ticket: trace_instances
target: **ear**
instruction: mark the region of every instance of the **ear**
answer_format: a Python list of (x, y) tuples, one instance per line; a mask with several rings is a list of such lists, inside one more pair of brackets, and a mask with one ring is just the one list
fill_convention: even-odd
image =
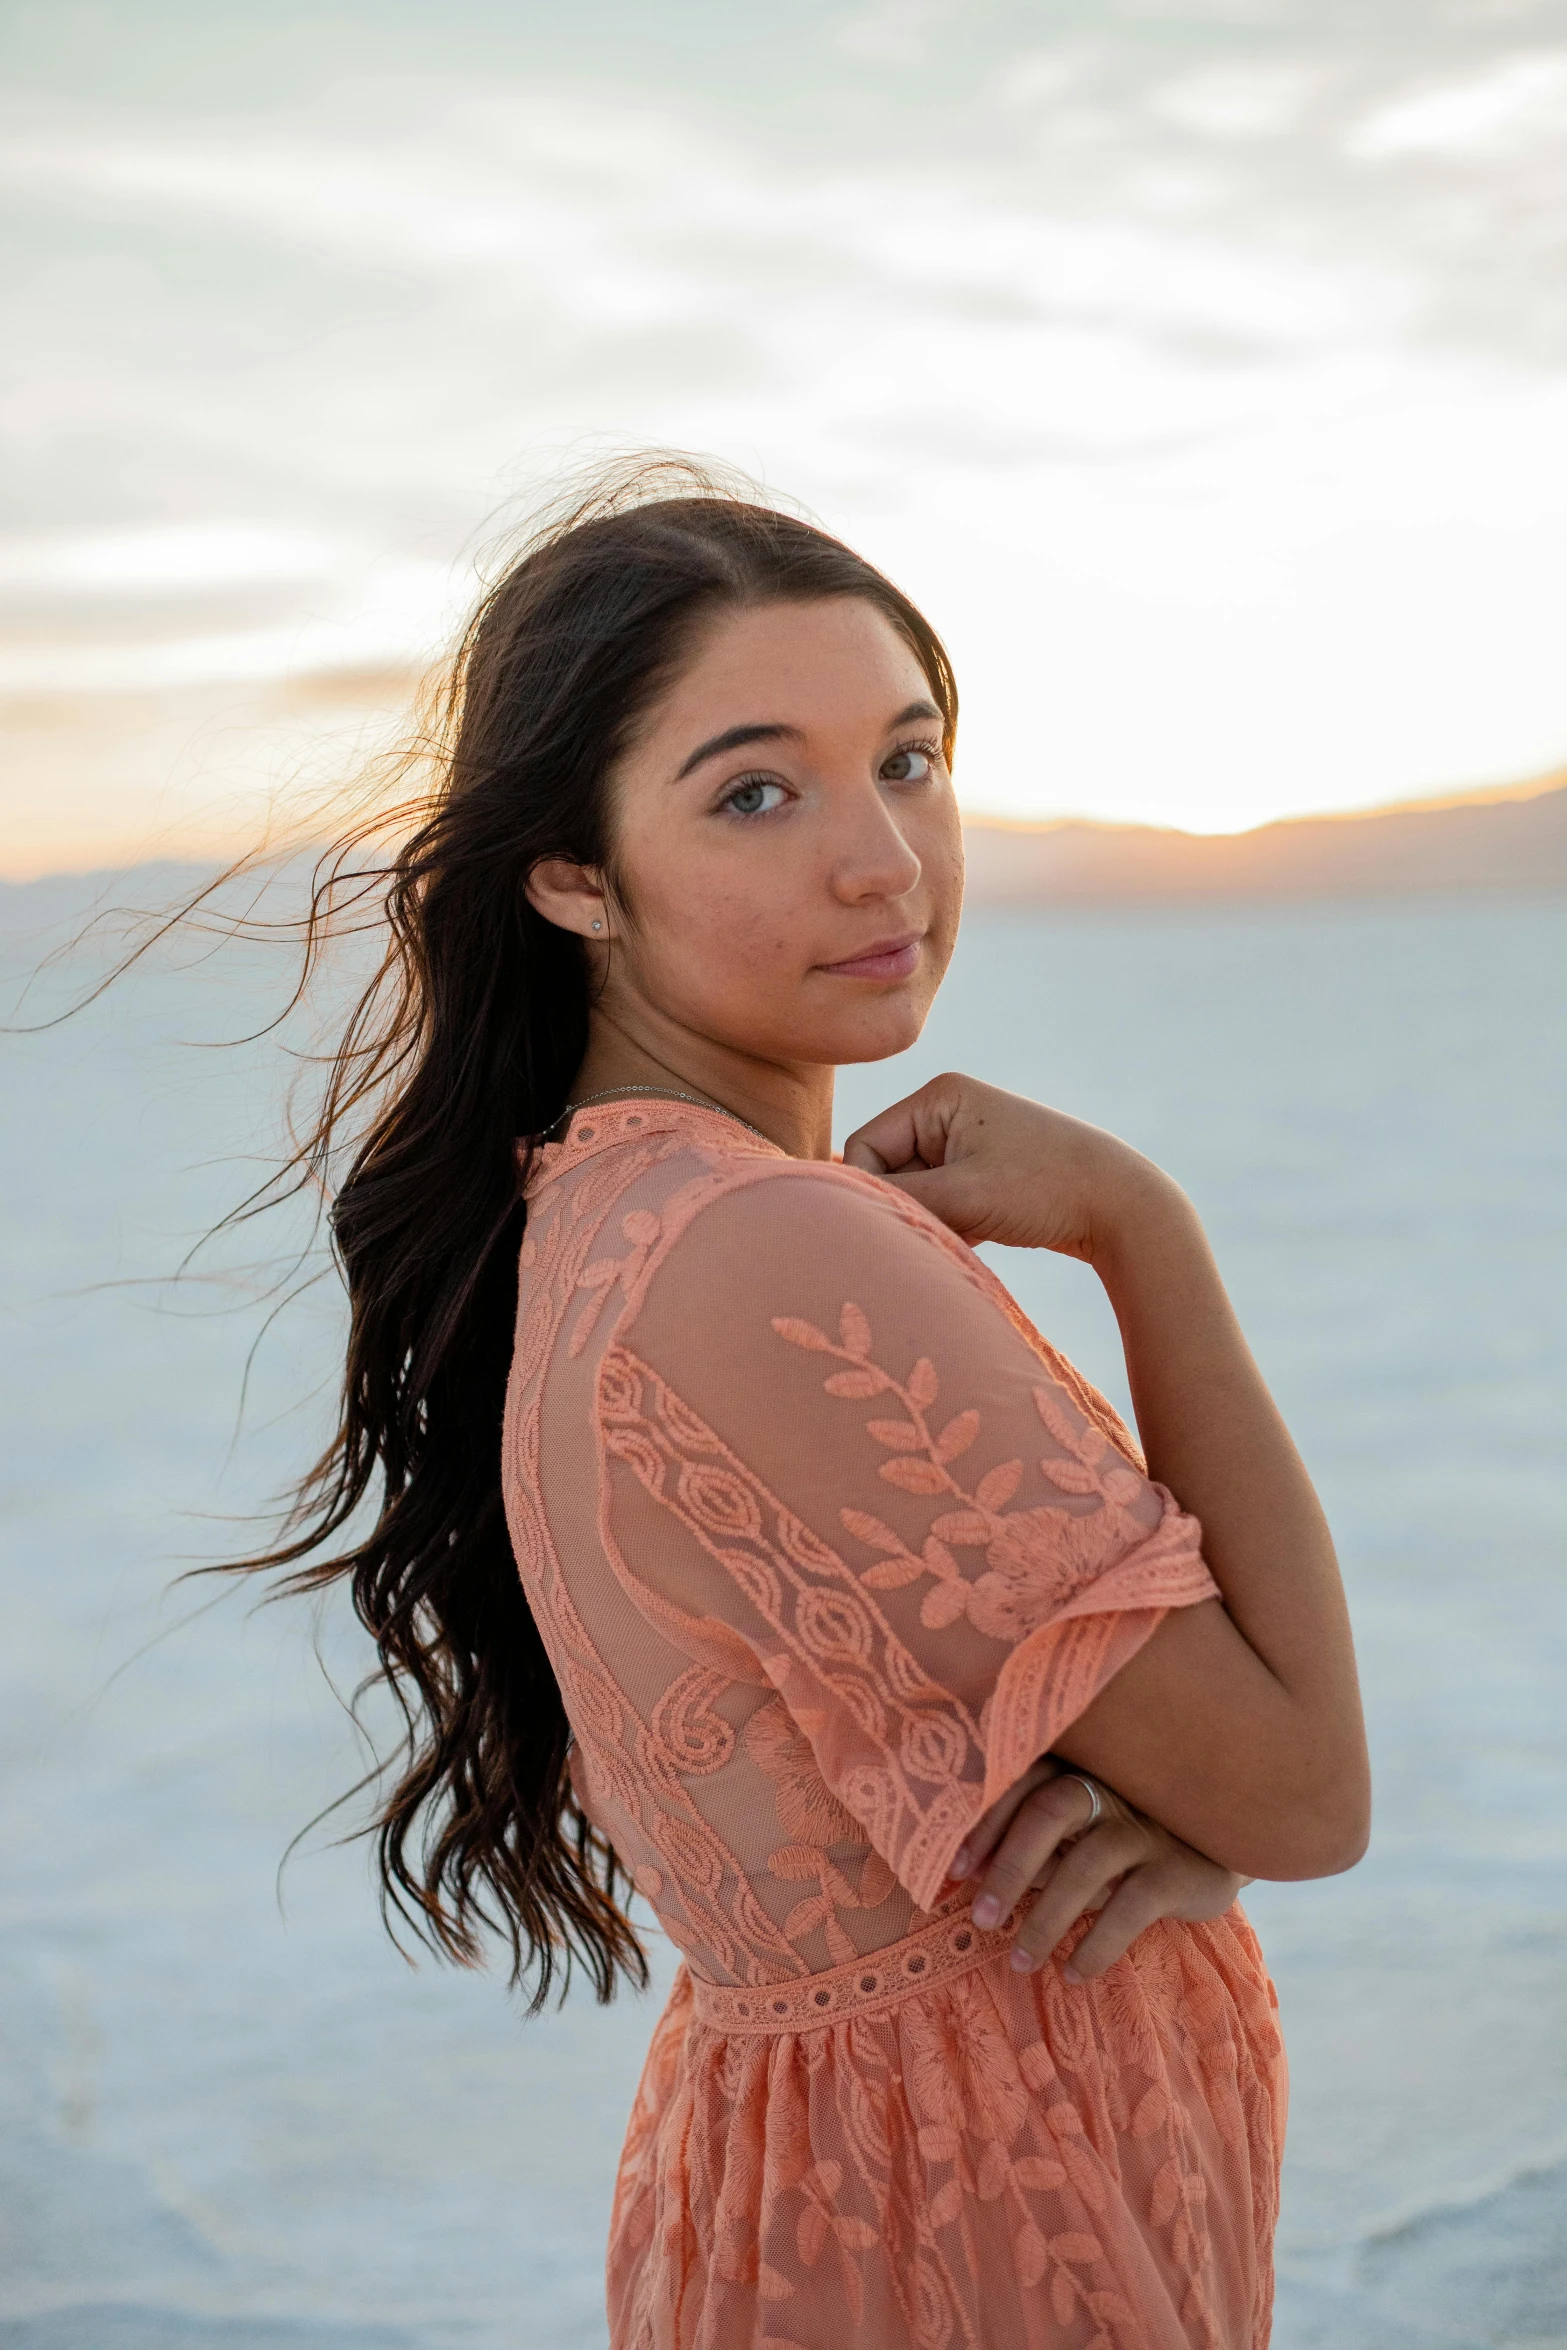
[(526, 897), (537, 912), (548, 922), (599, 943), (607, 942), (611, 935), (609, 908), (601, 877), (596, 869), (564, 859), (543, 859), (532, 868), (525, 885)]

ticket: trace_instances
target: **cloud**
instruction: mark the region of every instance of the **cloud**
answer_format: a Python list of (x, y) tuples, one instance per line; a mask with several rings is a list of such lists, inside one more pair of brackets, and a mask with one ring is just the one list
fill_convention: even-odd
[(1298, 128), (1327, 77), (1323, 66), (1285, 58), (1217, 60), (1157, 87), (1149, 101), (1152, 112), (1178, 127), (1225, 141), (1277, 138)]
[[(42, 109), (2, 166), (51, 237), (15, 315), (33, 369), (5, 413), (18, 481), (83, 527), (28, 535), (37, 609), (0, 641), (0, 681), (117, 690), (417, 659), (467, 597), (474, 528), (594, 437), (712, 449), (789, 488), (904, 578), (954, 638), (969, 704), (962, 778), (977, 804), (1226, 822), (1544, 763), (1559, 750), (1562, 692), (1537, 619), (1567, 513), (1560, 417), (1530, 400), (1558, 383), (1545, 318), (1533, 373), (1506, 363), (1550, 283), (1514, 220), (1539, 217), (1540, 153), (1525, 172), (1503, 139), (1399, 175), (1347, 156), (1350, 132), (1468, 81), (1456, 71), (1412, 93), (1405, 60), (1334, 54), (1297, 14), (1265, 56), (1185, 35), (1039, 45), (972, 60), (972, 96), (919, 113), (901, 80), (874, 137), (650, 84), (637, 97), (562, 79), (316, 92), (309, 105), (227, 120)], [(930, 75), (964, 35), (960, 18), (902, 16), (876, 36), (925, 40)], [(1543, 120), (1545, 81), (1507, 98)]]
[(931, 53), (934, 35), (959, 14), (956, 0), (878, 0), (878, 4), (847, 20), (835, 31), (834, 44), (844, 54), (874, 65), (904, 66), (923, 63)]
[(1567, 51), (1559, 50), (1514, 57), (1497, 63), (1472, 77), (1415, 91), (1375, 110), (1355, 128), (1348, 143), (1352, 155), (1370, 162), (1409, 156), (1478, 157), (1518, 144), (1561, 138), (1567, 131)]
[[(235, 609), (274, 600), (253, 595), (197, 607), (185, 599), (158, 606), (137, 625), (116, 614), (117, 625), (106, 626), (103, 611), (89, 607), (98, 629), (85, 643), (79, 629), (56, 626), (54, 642), (39, 643), (0, 626), (0, 695), (143, 693), (221, 681), (263, 682), (336, 671), (408, 668), (430, 660), (450, 636), (470, 595), (469, 585), (444, 564), (362, 563), (342, 567), (308, 606), (296, 605), (280, 625), (234, 627)], [(141, 585), (155, 596), (164, 581), (153, 571)], [(128, 571), (118, 582), (128, 594), (139, 584)]]
[(197, 522), (140, 530), (0, 540), (0, 591), (86, 590), (101, 595), (179, 593), (190, 590), (300, 582), (327, 574), (334, 565), (335, 551), (321, 535), (249, 523)]
[[(658, 266), (647, 252), (628, 252), (625, 231), (637, 193), (648, 194), (635, 151), (609, 146), (580, 156), (568, 179), (556, 142), (525, 142), (489, 157), (431, 140), (423, 152), (391, 151), (338, 138), (252, 136), (218, 142), (189, 138), (13, 142), (0, 157), (0, 173), (24, 185), (96, 197), (193, 222), (221, 217), (270, 241), (286, 242), (323, 259), (425, 274), (517, 277), (545, 284), (563, 311), (596, 320), (633, 324), (664, 321), (684, 307), (682, 273)], [(688, 189), (694, 224), (700, 191)]]
[(1295, 346), (1385, 322), (1390, 286), (1373, 271), (1248, 251), (1202, 230), (1086, 210), (1054, 215), (955, 167), (909, 175), (901, 165), (817, 171), (802, 183), (676, 121), (587, 119), (569, 99), (541, 93), (522, 119), (462, 107), (420, 148), (379, 148), (342, 139), (58, 140), (11, 145), (0, 170), (25, 185), (105, 198), (185, 223), (223, 216), (250, 233), (334, 263), (398, 270), (445, 286), (457, 272), (495, 286), (542, 293), (563, 317), (608, 330), (667, 327), (715, 313), (765, 326), (777, 301), (830, 308), (837, 295), (939, 315), (949, 301), (971, 306), (977, 297), (1081, 328), (1097, 316), (1118, 339), (1171, 327)]

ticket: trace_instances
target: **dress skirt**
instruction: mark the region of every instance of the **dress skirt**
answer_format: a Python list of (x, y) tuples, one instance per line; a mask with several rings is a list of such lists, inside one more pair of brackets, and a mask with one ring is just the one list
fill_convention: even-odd
[(1100, 1978), (1074, 1986), (1059, 1974), (1077, 1932), (1034, 1974), (1009, 1968), (1005, 1934), (981, 1934), (962, 1905), (864, 1963), (760, 1993), (701, 1983), (682, 1965), (648, 2053), (621, 2162), (607, 2259), (612, 2350), (1105, 2350), (1264, 2350), (1268, 2337), (1287, 2076), (1271, 1984), (1241, 1909), (1207, 1925), (1155, 1924)]

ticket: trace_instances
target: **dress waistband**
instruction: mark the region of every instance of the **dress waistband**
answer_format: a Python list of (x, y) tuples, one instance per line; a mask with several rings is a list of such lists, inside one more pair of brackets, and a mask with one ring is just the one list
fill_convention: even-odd
[(1027, 1896), (1000, 1929), (979, 1930), (966, 1907), (957, 1914), (934, 1919), (913, 1934), (862, 1959), (787, 1982), (756, 1987), (714, 1984), (692, 1975), (693, 2018), (708, 2028), (735, 2034), (780, 2034), (820, 2028), (888, 2007), (901, 1998), (977, 1967), (1010, 1945), (1032, 1899)]

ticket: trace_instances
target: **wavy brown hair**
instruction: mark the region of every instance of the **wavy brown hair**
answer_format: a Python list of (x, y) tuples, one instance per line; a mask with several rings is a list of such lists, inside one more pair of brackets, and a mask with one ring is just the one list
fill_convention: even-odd
[(477, 607), (431, 708), (429, 788), (346, 831), (318, 865), (304, 932), (307, 978), (336, 929), (381, 929), (381, 960), (326, 1055), (324, 1090), (281, 1181), (321, 1185), (350, 1314), (337, 1426), (328, 1448), (300, 1482), (277, 1544), (237, 1571), (284, 1570), (283, 1590), (312, 1593), (344, 1580), (407, 1733), (397, 1755), (374, 1778), (383, 1909), (450, 1958), (478, 1964), (487, 1930), (509, 1947), (513, 1984), (535, 1977), (531, 2013), (579, 1960), (606, 2001), (622, 1973), (645, 1985), (647, 1961), (621, 1900), (631, 1889), (614, 1851), (576, 1803), (567, 1770), (572, 1728), (513, 1560), (501, 1497), (501, 1444), (524, 1214), (516, 1146), (558, 1122), (588, 1042), (589, 972), (582, 941), (542, 919), (524, 893), (535, 863), (561, 857), (616, 873), (611, 777), (634, 729), (716, 616), (763, 603), (854, 596), (875, 605), (915, 651), (953, 736), (957, 689), (941, 642), (907, 598), (857, 554), (809, 523), (719, 484), (694, 464), (664, 460), (627, 471), (538, 530)]

